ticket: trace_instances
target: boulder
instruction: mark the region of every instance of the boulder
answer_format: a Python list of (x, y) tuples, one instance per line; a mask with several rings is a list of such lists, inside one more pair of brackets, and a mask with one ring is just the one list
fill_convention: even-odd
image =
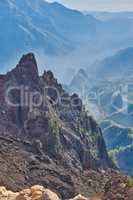
[(48, 189), (46, 189), (43, 194), (42, 200), (60, 200), (58, 196), (53, 192)]

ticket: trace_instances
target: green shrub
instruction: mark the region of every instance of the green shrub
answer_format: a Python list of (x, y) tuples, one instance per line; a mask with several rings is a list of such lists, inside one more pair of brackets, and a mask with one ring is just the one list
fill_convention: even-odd
[(133, 188), (133, 179), (129, 176), (127, 179), (127, 187), (132, 188)]

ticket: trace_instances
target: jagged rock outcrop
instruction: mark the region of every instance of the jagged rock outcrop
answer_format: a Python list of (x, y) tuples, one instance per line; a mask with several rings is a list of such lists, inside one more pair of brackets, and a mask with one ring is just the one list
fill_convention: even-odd
[[(57, 81), (50, 71), (46, 72), (46, 70), (42, 76), (39, 76), (36, 62), (34, 54), (30, 53), (24, 56), (23, 56), (16, 68), (6, 74), (0, 76), (0, 160), (0, 185), (3, 185), (10, 189), (17, 191), (34, 184), (40, 184), (49, 188), (59, 194), (59, 197), (68, 198), (80, 194), (87, 196), (99, 192), (103, 192), (103, 189), (108, 176), (115, 167), (114, 165), (108, 156), (100, 128), (93, 118), (87, 114), (82, 103), (77, 94), (69, 95)], [(103, 172), (104, 170), (107, 175), (107, 177)]]

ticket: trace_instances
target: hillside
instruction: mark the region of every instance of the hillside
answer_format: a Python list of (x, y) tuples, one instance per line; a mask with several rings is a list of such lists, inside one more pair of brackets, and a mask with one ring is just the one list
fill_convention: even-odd
[[(117, 78), (121, 77), (126, 74), (126, 75), (130, 75), (128, 74), (132, 73), (133, 59), (133, 49), (131, 46), (130, 48), (124, 49), (119, 51), (115, 54), (112, 56), (108, 57), (101, 61), (97, 61), (96, 63), (91, 66), (93, 73), (98, 75), (99, 72), (100, 74), (100, 78), (106, 77), (106, 79), (109, 78), (113, 78), (117, 77)], [(90, 68), (89, 69), (90, 71)]]
[[(0, 75), (0, 92), (1, 96), (0, 101), (1, 106), (0, 109), (0, 184), (7, 187), (0, 187), (0, 197), (12, 200), (20, 200), (20, 196), (27, 200), (35, 198), (37, 199), (44, 195), (44, 199), (50, 195), (51, 200), (55, 200), (58, 196), (47, 189), (42, 189), (43, 187), (37, 186), (33, 196), (33, 188), (24, 190), (19, 193), (18, 191), (36, 184), (41, 184), (44, 188), (48, 188), (57, 193), (61, 199), (70, 198), (80, 193), (85, 196), (90, 200), (92, 196), (100, 194), (99, 199), (112, 200), (120, 196), (126, 200), (132, 199), (133, 192), (128, 193), (130, 187), (128, 178), (121, 175), (107, 154), (105, 143), (102, 134), (101, 130), (95, 120), (87, 114), (83, 105), (77, 94), (70, 96), (64, 90), (54, 77), (51, 71), (44, 71), (43, 75), (39, 77), (36, 60), (33, 54), (29, 53), (21, 58), (16, 67), (5, 75)], [(14, 193), (6, 190), (6, 188), (18, 192)], [(43, 101), (40, 101), (40, 95), (43, 95)], [(80, 197), (79, 195), (76, 199)]]
[[(100, 178), (102, 174), (100, 172), (98, 177), (92, 177), (92, 185), (88, 188), (89, 180), (84, 174), (85, 170), (91, 170), (98, 171), (115, 169), (115, 166), (108, 156), (101, 130), (95, 120), (87, 114), (82, 103), (77, 94), (70, 96), (64, 90), (54, 77), (51, 71), (44, 71), (43, 75), (39, 77), (36, 61), (34, 55), (31, 53), (23, 56), (16, 67), (5, 75), (0, 75), (0, 92), (1, 96), (0, 101), (1, 106), (0, 111), (0, 185), (3, 185), (13, 190), (17, 190), (33, 184), (40, 184), (58, 192), (63, 197), (67, 198), (79, 193), (86, 195), (94, 194), (95, 189), (95, 185), (99, 184)], [(104, 182), (100, 189), (99, 192), (104, 188)], [(40, 102), (41, 96), (43, 96), (43, 101)]]
[(85, 92), (88, 88), (88, 84), (90, 79), (89, 78), (85, 70), (84, 69), (80, 69), (74, 76), (71, 81), (69, 87), (71, 90), (72, 91), (76, 91), (74, 92), (80, 93), (81, 91)]
[[(102, 71), (98, 74), (99, 79), (86, 79), (85, 77), (90, 74), (84, 73), (84, 76), (80, 76), (80, 80), (77, 72), (74, 78), (71, 83), (70, 88), (72, 88), (72, 91), (77, 91), (79, 95), (83, 98), (89, 113), (98, 121), (103, 133), (104, 138), (107, 146), (108, 151), (113, 158), (116, 164), (124, 174), (133, 175), (133, 165), (131, 157), (132, 153), (132, 141), (133, 143), (132, 135), (133, 125), (132, 127), (133, 117), (133, 98), (132, 72), (127, 75), (126, 71), (122, 76), (122, 70), (119, 72), (112, 76), (106, 75), (102, 80)], [(128, 69), (124, 66), (123, 64), (123, 69), (126, 70)], [(106, 80), (111, 76), (112, 80)], [(117, 67), (115, 68), (113, 69), (117, 71)], [(124, 59), (124, 55), (123, 57), (120, 59)], [(132, 59), (132, 56), (129, 57)], [(111, 69), (109, 68), (108, 72)]]
[(133, 130), (130, 128), (123, 127), (110, 121), (102, 121), (101, 125), (102, 131), (103, 129), (104, 137), (109, 153), (113, 159), (116, 163), (116, 165), (120, 168), (122, 172), (128, 175), (133, 175), (133, 172), (132, 167), (133, 163), (131, 157), (133, 149)]
[(66, 54), (76, 48), (77, 45), (87, 38), (88, 42), (91, 39), (92, 31), (94, 35), (94, 29), (93, 20), (95, 23), (95, 18), (91, 17), (87, 18), (81, 13), (75, 10), (69, 9), (60, 4), (56, 3), (49, 3), (43, 0), (20, 0), (16, 1), (10, 0), (0, 1), (1, 18), (0, 16), (0, 27), (2, 27), (0, 35), (0, 40), (2, 51), (0, 56), (1, 64), (6, 62), (6, 57), (13, 59), (16, 54), (19, 55), (24, 52), (31, 50), (41, 51), (47, 55), (62, 55)]
[[(39, 71), (41, 74), (44, 69), (51, 69), (61, 82), (66, 83), (71, 80), (73, 75), (81, 68), (91, 70), (90, 67), (96, 60), (101, 60), (116, 53), (118, 50), (133, 46), (132, 39), (133, 29), (132, 18), (126, 17), (124, 13), (119, 13), (117, 19), (105, 20), (97, 19), (93, 13), (86, 15), (78, 11), (67, 8), (61, 4), (57, 3), (49, 3), (43, 0), (20, 0), (16, 1), (10, 0), (5, 0), (0, 2), (1, 17), (0, 18), (0, 27), (2, 27), (0, 35), (0, 40), (2, 51), (0, 57), (1, 73), (6, 72), (10, 69), (10, 66), (14, 66), (21, 55), (31, 51), (35, 52), (39, 63)], [(119, 16), (125, 16), (124, 19)]]

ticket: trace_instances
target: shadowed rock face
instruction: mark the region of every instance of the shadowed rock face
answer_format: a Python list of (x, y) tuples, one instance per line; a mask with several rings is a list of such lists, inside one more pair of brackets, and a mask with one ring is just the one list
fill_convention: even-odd
[[(105, 144), (99, 127), (92, 117), (87, 114), (81, 101), (76, 94), (69, 96), (58, 82), (50, 71), (46, 72), (46, 70), (42, 76), (39, 76), (35, 58), (33, 54), (31, 53), (23, 56), (16, 68), (6, 74), (0, 76), (0, 151), (0, 185), (4, 185), (8, 188), (15, 190), (21, 189), (28, 185), (39, 184), (46, 186), (53, 190), (58, 192), (63, 197), (68, 198), (80, 193), (85, 195), (93, 194), (97, 190), (101, 191), (104, 185), (104, 180), (108, 179), (97, 171), (107, 170), (108, 172), (115, 168), (107, 153)], [(28, 94), (28, 105), (23, 105), (21, 101), (22, 95), (20, 91), (20, 86), (24, 88)], [(17, 107), (9, 105), (5, 98), (7, 90), (12, 87), (18, 87), (9, 92), (8, 96), (11, 102), (20, 104)], [(93, 181), (93, 177), (84, 175), (84, 171), (95, 171), (98, 175)], [(39, 93), (43, 96), (43, 102), (37, 106)], [(101, 188), (98, 187), (100, 183)]]

